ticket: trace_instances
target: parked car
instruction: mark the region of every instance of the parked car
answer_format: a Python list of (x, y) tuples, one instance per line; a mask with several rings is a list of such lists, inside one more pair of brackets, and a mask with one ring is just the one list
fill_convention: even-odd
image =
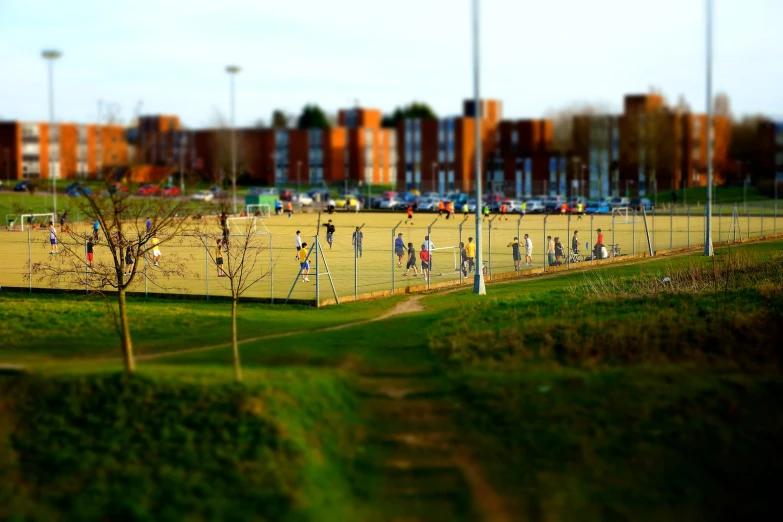
[(629, 206), (637, 211), (641, 211), (642, 207), (647, 211), (652, 210), (652, 204), (649, 198), (632, 198), (630, 202)]
[(91, 191), (89, 187), (80, 182), (73, 182), (66, 187), (66, 194), (69, 196), (90, 195)]
[(227, 192), (222, 188), (218, 186), (214, 186), (209, 189), (209, 191), (213, 194), (214, 198), (223, 198), (227, 197)]
[[(398, 192), (394, 191), (386, 191), (382, 193), (381, 197), (384, 198), (392, 198), (397, 197), (399, 196)], [(409, 194), (417, 196), (419, 195), (418, 191), (409, 191), (409, 192), (405, 194)]]
[(299, 194), (294, 194), (292, 201), (300, 205), (305, 206), (309, 206), (313, 204), (313, 199), (305, 193), (301, 193)]
[(195, 201), (199, 201), (208, 202), (213, 200), (215, 196), (211, 191), (205, 190), (201, 190), (192, 195), (191, 199)]
[(13, 190), (17, 192), (28, 191), (31, 184), (31, 182), (27, 180), (22, 180), (24, 181), (20, 181), (15, 185)]
[(615, 208), (626, 207), (630, 205), (630, 199), (626, 197), (613, 197), (609, 202), (610, 207), (613, 209)]
[(359, 202), (357, 197), (353, 194), (349, 194), (339, 198), (335, 200), (335, 208), (338, 209), (355, 210)]
[(179, 195), (181, 191), (178, 185), (167, 184), (163, 190), (163, 196), (166, 197), (175, 197)]
[(558, 197), (552, 197), (544, 201), (545, 212), (550, 213), (560, 213), (562, 210), (563, 201)]
[(611, 207), (607, 202), (603, 201), (590, 201), (585, 208), (585, 214), (609, 214), (611, 211)]
[(103, 192), (103, 196), (106, 197), (116, 194), (118, 194), (123, 197), (129, 195), (129, 188), (118, 182), (115, 182), (109, 186), (107, 190)]
[(152, 184), (145, 184), (138, 189), (136, 194), (140, 196), (155, 196), (160, 194), (161, 190), (159, 186)]
[(440, 193), (436, 192), (426, 192), (421, 194), (421, 199), (433, 199), (442, 200), (444, 199), (442, 195)]
[(526, 213), (544, 213), (545, 209), (544, 201), (540, 199), (534, 198), (526, 201)]
[(427, 212), (432, 211), (438, 211), (438, 203), (442, 200), (438, 199), (424, 196), (418, 201), (418, 210)]
[(400, 199), (396, 197), (386, 197), (381, 200), (379, 207), (381, 209), (395, 210), (398, 209), (403, 208), (403, 206), (407, 207), (404, 202)]
[(469, 212), (473, 213), (477, 212), (476, 211), (477, 202), (475, 198), (472, 198), (468, 200), (468, 208)]
[(322, 188), (311, 189), (311, 190), (307, 192), (307, 195), (315, 201), (326, 202), (330, 197), (330, 190)]

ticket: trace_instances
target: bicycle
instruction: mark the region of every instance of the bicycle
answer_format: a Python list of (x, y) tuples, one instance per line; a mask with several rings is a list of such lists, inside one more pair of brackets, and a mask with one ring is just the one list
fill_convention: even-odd
[(582, 262), (584, 261), (584, 256), (580, 255), (579, 253), (574, 251), (570, 251), (567, 257), (566, 263), (570, 264)]

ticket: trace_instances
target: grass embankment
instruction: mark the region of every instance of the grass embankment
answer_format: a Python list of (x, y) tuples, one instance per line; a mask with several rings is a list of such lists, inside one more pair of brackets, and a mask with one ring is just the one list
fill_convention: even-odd
[[(783, 473), (780, 348), (783, 283), (779, 242), (754, 244), (718, 251), (716, 260), (688, 256), (490, 285), (485, 299), (464, 291), (423, 297), (424, 311), (338, 330), (307, 333), (313, 325), (355, 320), (382, 313), (386, 301), (354, 304), (321, 310), (242, 306), (247, 336), (268, 328), (302, 330), (289, 338), (247, 342), (241, 349), (247, 384), (237, 387), (224, 384), (230, 377), (230, 349), (222, 348), (140, 363), (140, 381), (124, 390), (115, 362), (36, 365), (45, 360), (111, 353), (89, 341), (91, 312), (84, 313), (85, 326), (62, 330), (59, 347), (54, 336), (27, 335), (25, 326), (0, 325), (11, 345), (0, 354), (24, 354), (26, 341), (43, 357), (30, 363), (56, 375), (4, 382), (2, 414), (11, 432), (1, 460), (14, 471), (0, 475), (0, 492), (19, 497), (7, 510), (43, 519), (57, 511), (87, 519), (126, 506), (129, 520), (145, 520), (161, 512), (174, 518), (224, 516), (250, 519), (259, 498), (274, 498), (278, 511), (267, 513), (269, 519), (370, 520), (394, 507), (403, 517), (405, 505), (387, 496), (380, 484), (406, 486), (418, 475), (395, 475), (376, 463), (388, 458), (386, 446), (374, 444), (362, 434), (380, 436), (396, 427), (394, 419), (372, 425), (366, 414), (374, 400), (356, 387), (354, 371), (425, 373), (434, 411), (447, 403), (460, 445), (467, 446), (513, 514), (529, 520), (697, 520), (768, 519), (776, 511), (775, 477)], [(226, 304), (137, 301), (134, 319), (137, 347), (151, 351), (212, 343), (209, 332), (228, 322)], [(37, 312), (43, 306), (82, 307), (91, 301), (70, 296), (30, 296), (24, 304), (44, 332), (48, 313)], [(67, 462), (78, 455), (100, 472), (85, 478), (86, 465), (76, 464), (75, 483), (95, 500), (91, 503), (57, 473), (47, 475), (43, 462)], [(153, 491), (163, 477), (175, 482), (161, 487), (174, 500), (168, 512)], [(212, 481), (227, 497), (194, 494)], [(136, 492), (125, 500), (115, 495), (114, 479)], [(0, 299), (1, 312), (21, 308), (15, 296)], [(113, 446), (115, 441), (134, 455), (154, 454), (149, 460), (131, 459)], [(437, 486), (432, 469), (420, 471), (419, 482)], [(150, 431), (161, 443), (148, 439), (149, 453), (135, 442)], [(415, 376), (392, 388), (418, 389)], [(265, 486), (258, 492), (254, 466)], [(184, 317), (195, 318), (181, 333)], [(426, 496), (419, 505), (437, 505)], [(198, 444), (202, 431), (208, 443)]]

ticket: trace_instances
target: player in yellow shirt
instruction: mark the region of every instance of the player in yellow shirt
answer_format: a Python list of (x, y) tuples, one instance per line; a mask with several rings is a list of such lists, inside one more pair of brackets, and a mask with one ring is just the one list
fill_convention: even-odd
[(300, 263), (300, 271), (302, 275), (302, 282), (309, 282), (309, 278), (308, 278), (310, 266), (307, 260), (308, 256), (308, 252), (306, 248), (308, 243), (302, 243), (302, 248), (298, 251), (297, 256)]
[(474, 270), (475, 268), (476, 245), (473, 242), (473, 237), (468, 237), (468, 243), (465, 247), (466, 254), (468, 267), (469, 272)]
[(151, 240), (153, 248), (153, 262), (155, 267), (159, 266), (159, 261), (161, 256), (161, 252), (158, 245), (160, 241), (156, 233)]

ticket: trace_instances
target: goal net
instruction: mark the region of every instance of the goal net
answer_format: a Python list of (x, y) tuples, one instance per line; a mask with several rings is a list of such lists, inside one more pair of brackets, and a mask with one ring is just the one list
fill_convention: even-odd
[(432, 260), (432, 269), (431, 271), (434, 275), (443, 275), (443, 269), (448, 272), (460, 270), (460, 256), (459, 247), (455, 246), (443, 247), (435, 248), (430, 251)]
[(29, 228), (44, 227), (48, 226), (49, 222), (56, 223), (56, 218), (54, 213), (34, 213), (30, 214), (23, 214), (20, 216), (21, 222), (21, 230), (23, 232), (26, 224)]
[(642, 223), (641, 219), (635, 214), (634, 210), (629, 207), (619, 207), (612, 210), (612, 214), (613, 222), (619, 224), (623, 224)]
[(270, 218), (271, 214), (271, 205), (267, 204), (251, 204), (246, 206), (246, 215), (249, 217)]
[(261, 218), (254, 216), (247, 216), (245, 217), (231, 217), (226, 220), (226, 225), (230, 236), (243, 236), (249, 234), (267, 234), (269, 231)]

